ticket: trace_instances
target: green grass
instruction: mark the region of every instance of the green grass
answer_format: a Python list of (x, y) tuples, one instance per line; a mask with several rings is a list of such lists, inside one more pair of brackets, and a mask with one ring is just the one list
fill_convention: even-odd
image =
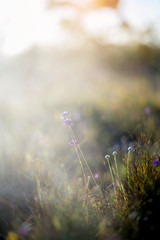
[[(119, 150), (117, 154), (106, 159), (103, 157), (102, 162), (106, 166), (99, 174), (99, 178), (94, 178), (95, 169), (91, 169), (80, 145), (74, 145), (68, 151), (72, 152), (74, 161), (77, 161), (76, 167), (67, 172), (66, 167), (62, 166), (59, 175), (56, 180), (51, 163), (43, 162), (39, 160), (26, 162), (19, 166), (12, 162), (2, 162), (1, 166), (1, 194), (0, 203), (3, 210), (0, 219), (1, 225), (2, 239), (12, 240), (21, 239), (61, 239), (101, 240), (113, 237), (124, 240), (131, 239), (147, 239), (151, 234), (154, 238), (158, 232), (158, 226), (157, 218), (160, 212), (159, 204), (160, 196), (160, 165), (154, 166), (153, 160), (159, 159), (159, 147), (158, 143), (152, 144), (150, 139), (145, 135), (134, 142), (134, 146), (131, 150), (121, 153)], [(71, 133), (72, 139), (77, 139), (70, 125), (68, 129)], [(3, 194), (4, 190), (10, 187), (9, 191)]]
[[(65, 76), (54, 74), (51, 58), (48, 71), (50, 75), (46, 72), (47, 64), (41, 68), (39, 64), (35, 68), (30, 57), (25, 58), (24, 69), (19, 67), (22, 60), (20, 56), (15, 68), (10, 60), (11, 67), (7, 65), (8, 79), (19, 79), (23, 79), (21, 85), (17, 80), (13, 81), (15, 93), (10, 95), (6, 87), (0, 106), (0, 233), (0, 239), (15, 240), (45, 240), (66, 240), (105, 240), (109, 239), (132, 240), (146, 240), (151, 235), (154, 240), (159, 226), (157, 219), (160, 213), (159, 205), (160, 195), (160, 165), (153, 166), (153, 160), (160, 158), (160, 130), (159, 126), (160, 106), (160, 100), (159, 87), (156, 87), (147, 74), (124, 71), (124, 67), (118, 71), (108, 69), (101, 75), (105, 62), (94, 62), (90, 53), (88, 63), (82, 51), (83, 58), (70, 65), (70, 61), (74, 62), (75, 58), (74, 54), (68, 63), (65, 59), (63, 66), (66, 62)], [(70, 130), (63, 127), (60, 118), (60, 113), (65, 110), (71, 111), (74, 124)], [(67, 143), (73, 139), (80, 141), (80, 145), (70, 147)], [(28, 71), (30, 65), (35, 69), (28, 82)], [(24, 99), (16, 95), (19, 85), (24, 95)], [(56, 76), (61, 81), (51, 81), (50, 77)], [(146, 107), (150, 107), (151, 113), (144, 112)], [(134, 151), (128, 152), (129, 145), (133, 147)], [(109, 164), (105, 157), (110, 154)], [(99, 174), (98, 179), (94, 178), (94, 174)], [(41, 82), (35, 83), (35, 80), (40, 78)], [(111, 155), (116, 150), (117, 156)], [(82, 61), (84, 69), (80, 68)], [(2, 75), (6, 74), (1, 69)], [(7, 79), (1, 76), (3, 81)], [(45, 84), (42, 79), (46, 80)]]

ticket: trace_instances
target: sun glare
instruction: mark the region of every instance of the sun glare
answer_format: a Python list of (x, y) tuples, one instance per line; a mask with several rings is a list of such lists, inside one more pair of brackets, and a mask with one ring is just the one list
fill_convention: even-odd
[[(104, 39), (106, 38), (109, 42), (118, 43), (126, 43), (131, 40), (132, 36), (129, 36), (121, 27), (122, 20), (126, 21), (134, 28), (145, 30), (149, 24), (158, 19), (159, 13), (158, 14), (159, 4), (155, 2), (152, 8), (153, 15), (149, 10), (151, 6), (146, 4), (139, 5), (132, 1), (120, 0), (118, 7), (118, 11), (108, 8), (104, 8), (94, 11), (87, 7), (92, 5), (93, 0), (69, 0), (75, 4), (75, 5), (88, 9), (87, 11), (83, 13), (76, 8), (72, 7), (66, 7), (47, 9), (47, 0), (16, 0), (14, 1), (10, 0), (0, 1), (0, 2), (0, 23), (1, 27), (0, 32), (1, 48), (1, 52), (6, 55), (14, 55), (22, 52), (34, 45), (52, 45), (60, 46), (66, 43), (71, 42), (75, 35), (66, 31), (61, 24), (63, 20), (70, 20), (76, 24), (78, 24), (77, 27), (81, 26), (85, 31), (93, 36), (100, 36)], [(123, 19), (120, 17), (123, 16)]]

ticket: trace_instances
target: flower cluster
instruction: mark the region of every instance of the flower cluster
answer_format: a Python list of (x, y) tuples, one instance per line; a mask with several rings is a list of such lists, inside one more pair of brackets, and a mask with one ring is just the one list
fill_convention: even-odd
[[(63, 126), (72, 126), (73, 124), (73, 122), (71, 118), (71, 114), (65, 111), (66, 112), (64, 112), (61, 114), (61, 118), (63, 122)], [(73, 138), (69, 143), (69, 145), (73, 146), (74, 145), (78, 145), (81, 143), (77, 140), (76, 140), (74, 135), (71, 129), (69, 130), (72, 132)]]
[(74, 145), (79, 145), (81, 143), (79, 141), (71, 139), (73, 140), (70, 142), (69, 141), (69, 145), (73, 146)]
[(66, 126), (72, 126), (73, 124), (73, 122), (71, 118), (70, 119), (71, 115), (71, 114), (67, 112), (63, 112), (61, 115), (61, 119), (63, 120), (63, 125)]

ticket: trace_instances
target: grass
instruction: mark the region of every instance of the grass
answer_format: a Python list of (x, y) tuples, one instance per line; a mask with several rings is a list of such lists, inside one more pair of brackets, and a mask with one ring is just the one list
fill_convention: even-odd
[[(68, 128), (71, 146), (70, 152), (75, 151), (74, 159), (78, 164), (74, 169), (75, 173), (71, 175), (67, 172), (65, 167), (62, 165), (60, 177), (55, 181), (52, 170), (50, 171), (49, 166), (39, 161), (31, 162), (24, 162), (24, 166), (15, 167), (14, 162), (10, 166), (3, 162), (1, 169), (1, 188), (5, 189), (10, 185), (10, 190), (0, 198), (0, 204), (3, 210), (0, 217), (1, 227), (1, 239), (11, 240), (24, 239), (55, 239), (59, 240), (76, 239), (89, 240), (120, 239), (124, 240), (131, 239), (147, 239), (151, 235), (155, 238), (158, 232), (159, 223), (156, 220), (160, 212), (159, 204), (160, 196), (160, 180), (159, 149), (155, 144), (151, 144), (150, 140), (145, 135), (134, 143), (134, 147), (129, 147), (126, 152), (115, 151), (111, 155), (106, 155), (103, 160), (105, 167), (101, 173), (94, 174), (94, 169), (90, 167), (85, 155), (82, 150), (81, 145), (74, 133), (71, 121), (68, 121), (68, 117), (64, 117), (63, 121), (67, 121), (66, 127)], [(10, 167), (9, 176), (4, 174), (8, 167)]]
[[(16, 97), (12, 105), (8, 96), (5, 92), (3, 97), (8, 99), (0, 104), (0, 128), (1, 132), (0, 141), (0, 239), (11, 240), (42, 240), (80, 240), (128, 240), (146, 240), (151, 238), (155, 239), (158, 232), (159, 224), (158, 220), (160, 212), (159, 204), (160, 196), (160, 167), (159, 163), (160, 151), (159, 141), (160, 137), (159, 122), (160, 106), (159, 87), (155, 88), (147, 76), (134, 73), (130, 74), (122, 71), (111, 73), (107, 78), (105, 74), (96, 75), (97, 72), (101, 72), (101, 64), (95, 63), (94, 79), (90, 73), (94, 66), (90, 63), (93, 55), (88, 54), (89, 60), (88, 66), (83, 58), (87, 79), (78, 82), (78, 88), (76, 79), (72, 72), (72, 63), (70, 70), (66, 67), (66, 76), (60, 76), (61, 80), (53, 83), (48, 76), (47, 83), (39, 83), (38, 88), (33, 79), (35, 73), (30, 78), (30, 84), (29, 88), (24, 84), (25, 99), (18, 106)], [(72, 114), (74, 125), (63, 127), (60, 118), (60, 112), (67, 108)], [(76, 77), (84, 74), (80, 68), (80, 64), (74, 63)], [(39, 76), (42, 80), (47, 75), (43, 66), (43, 78), (40, 70)], [(6, 71), (15, 78), (14, 69)], [(21, 74), (18, 70), (21, 60), (19, 56), (19, 62), (16, 74)], [(51, 63), (49, 71), (54, 76)], [(68, 80), (67, 85), (65, 77), (69, 75)], [(28, 73), (28, 66), (26, 61), (26, 70)], [(39, 64), (35, 70), (38, 72)], [(104, 157), (110, 154), (110, 158)], [(79, 89), (83, 89), (83, 93)]]

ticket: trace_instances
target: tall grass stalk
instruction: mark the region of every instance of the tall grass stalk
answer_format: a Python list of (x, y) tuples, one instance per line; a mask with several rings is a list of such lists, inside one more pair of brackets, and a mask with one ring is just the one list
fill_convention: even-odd
[(116, 171), (117, 177), (119, 180), (119, 175), (117, 163), (116, 155), (114, 155), (114, 159)]
[[(74, 144), (75, 151), (79, 161), (80, 166), (81, 166), (82, 173), (84, 180), (85, 186), (86, 192), (87, 190), (87, 179), (83, 166), (80, 156), (78, 150), (77, 145)], [(75, 141), (76, 141), (75, 135), (74, 135), (73, 131), (69, 125), (69, 130), (71, 134), (72, 139)]]
[[(120, 190), (123, 194), (124, 198), (125, 196), (125, 190), (123, 184), (122, 182), (121, 184), (121, 182), (118, 169), (117, 161), (117, 157), (115, 156), (118, 154), (116, 152), (113, 152), (114, 158), (115, 166), (116, 171), (115, 171), (113, 166), (113, 169), (114, 173), (116, 176), (117, 181), (116, 182)], [(114, 153), (115, 153), (116, 153), (115, 155)]]
[[(113, 174), (114, 169), (111, 167), (110, 160), (109, 162), (110, 157), (111, 156), (107, 155), (105, 157), (107, 161), (109, 167), (110, 175), (111, 173), (112, 182), (114, 189), (115, 197), (116, 195), (115, 182), (115, 180)], [(113, 169), (113, 170), (112, 171), (112, 169)]]
[(129, 147), (128, 149), (127, 160), (127, 177), (129, 182), (129, 174), (130, 176), (129, 171), (129, 164), (131, 160), (131, 153), (133, 149), (131, 148), (133, 147)]
[[(85, 164), (86, 165), (89, 172), (94, 182), (98, 189), (99, 194), (101, 202), (102, 203), (104, 202), (102, 193), (96, 180), (92, 172), (92, 171), (89, 166), (86, 159), (80, 146), (78, 145), (79, 146), (75, 146), (76, 150), (76, 152), (78, 155), (79, 157), (79, 153), (80, 152), (82, 158)], [(69, 125), (69, 129), (71, 133), (71, 135), (73, 139), (73, 140), (77, 140), (76, 139), (75, 135), (71, 127)], [(89, 188), (89, 187), (86, 183), (86, 179), (85, 181), (86, 187), (88, 191), (90, 191)], [(83, 168), (84, 175), (85, 180), (86, 178), (86, 176)], [(81, 160), (78, 160), (81, 162), (82, 165), (82, 163)], [(80, 151), (78, 152), (77, 149), (78, 149)], [(80, 159), (80, 157), (78, 158)], [(81, 166), (83, 167), (83, 165)]]

